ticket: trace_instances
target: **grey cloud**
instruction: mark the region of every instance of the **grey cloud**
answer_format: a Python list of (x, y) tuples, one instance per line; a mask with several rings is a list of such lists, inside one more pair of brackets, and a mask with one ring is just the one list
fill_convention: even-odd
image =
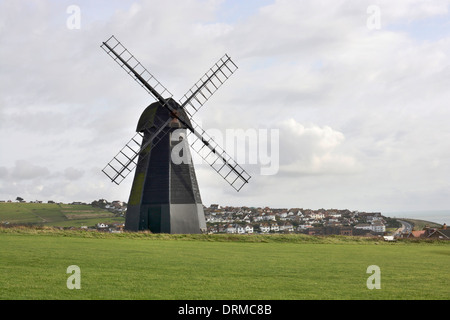
[(8, 169), (5, 167), (0, 167), (0, 178), (5, 179), (8, 175)]
[(77, 180), (81, 178), (84, 174), (84, 172), (83, 170), (79, 170), (75, 168), (71, 167), (67, 168), (66, 168), (64, 172), (64, 176), (68, 179), (74, 181), (72, 180)]
[(26, 160), (17, 160), (14, 166), (11, 170), (11, 179), (28, 180), (50, 176), (50, 172), (48, 168), (32, 164), (32, 163)]

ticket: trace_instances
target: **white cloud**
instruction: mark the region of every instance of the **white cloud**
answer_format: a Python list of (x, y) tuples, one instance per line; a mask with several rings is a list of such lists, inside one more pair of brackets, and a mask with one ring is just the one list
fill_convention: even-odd
[(66, 168), (64, 172), (64, 176), (69, 180), (75, 180), (79, 179), (83, 176), (84, 172), (85, 171), (81, 170), (71, 167), (67, 168)]
[(327, 126), (322, 128), (315, 125), (306, 127), (293, 119), (289, 119), (281, 124), (282, 131), (280, 141), (282, 153), (280, 157), (282, 160), (281, 165), (280, 174), (291, 175), (295, 177), (305, 175), (316, 174), (339, 174), (356, 172), (360, 170), (360, 166), (354, 156), (348, 153), (344, 150), (340, 150), (339, 146), (344, 143), (345, 139), (343, 134)]

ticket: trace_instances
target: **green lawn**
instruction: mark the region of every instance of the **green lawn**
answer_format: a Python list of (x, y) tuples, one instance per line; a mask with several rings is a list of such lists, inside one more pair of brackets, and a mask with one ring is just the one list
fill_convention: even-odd
[(114, 217), (114, 214), (106, 210), (88, 205), (81, 205), (37, 203), (0, 203), (0, 223), (21, 224), (29, 224), (51, 226), (69, 227), (94, 226), (99, 222), (109, 223), (116, 222), (124, 222), (124, 217)]
[[(297, 238), (298, 242), (282, 241), (252, 242), (248, 241), (208, 241), (216, 238), (180, 236), (176, 237), (134, 234), (99, 235), (94, 233), (11, 232), (0, 229), (0, 299), (164, 299), (169, 300), (202, 299), (247, 300), (251, 299), (276, 300), (327, 299), (450, 299), (450, 278), (448, 268), (450, 261), (450, 243), (416, 243), (404, 242), (388, 243), (369, 241), (343, 241), (337, 240), (333, 243), (302, 241), (311, 238)], [(81, 271), (81, 290), (69, 290), (65, 284), (69, 276), (65, 271), (69, 265), (78, 265)], [(365, 284), (369, 275), (366, 271), (369, 265), (378, 265), (381, 271), (381, 289), (369, 290)]]

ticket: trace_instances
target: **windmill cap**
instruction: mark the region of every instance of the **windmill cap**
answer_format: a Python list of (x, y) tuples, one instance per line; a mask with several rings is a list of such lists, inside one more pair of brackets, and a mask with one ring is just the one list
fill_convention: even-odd
[[(160, 121), (167, 121), (171, 116), (168, 108), (162, 106), (161, 102), (154, 102), (147, 107), (143, 112), (140, 117), (137, 125), (136, 132), (142, 132), (154, 126), (158, 126), (160, 123)], [(167, 100), (171, 107), (177, 110), (178, 116), (183, 118), (190, 126), (191, 124), (185, 112), (175, 100), (171, 98), (167, 99)]]

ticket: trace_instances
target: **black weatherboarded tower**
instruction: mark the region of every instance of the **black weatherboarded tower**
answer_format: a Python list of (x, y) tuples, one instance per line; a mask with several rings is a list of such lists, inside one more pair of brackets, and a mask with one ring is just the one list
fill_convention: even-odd
[[(150, 146), (140, 154), (130, 195), (126, 218), (126, 229), (131, 230), (150, 230), (155, 233), (199, 233), (206, 230), (206, 224), (200, 195), (193, 164), (189, 163), (175, 164), (171, 159), (173, 148), (179, 144), (179, 130), (185, 133), (186, 128), (175, 118), (166, 125), (166, 131), (160, 132), (160, 141), (154, 148)], [(144, 144), (149, 140), (154, 132), (155, 119), (172, 120), (169, 113), (159, 102), (155, 102), (145, 109), (138, 123), (137, 131), (144, 134), (143, 140)], [(189, 152), (189, 148), (184, 148), (183, 152)], [(168, 102), (176, 106), (174, 100)], [(184, 156), (191, 160), (190, 154)], [(178, 109), (181, 115), (182, 111)]]
[[(125, 229), (131, 231), (149, 230), (154, 233), (200, 233), (206, 231), (206, 224), (199, 190), (190, 152), (190, 148), (194, 149), (202, 158), (238, 192), (251, 178), (244, 170), (193, 121), (192, 117), (224, 82), (238, 69), (226, 54), (176, 103), (168, 90), (147, 71), (142, 65), (113, 35), (108, 40), (102, 43), (101, 47), (135, 80), (157, 100), (144, 110), (139, 120), (135, 135), (104, 168), (103, 172), (118, 185), (132, 170), (136, 169), (128, 204), (126, 216)], [(188, 138), (193, 140), (188, 144)]]

